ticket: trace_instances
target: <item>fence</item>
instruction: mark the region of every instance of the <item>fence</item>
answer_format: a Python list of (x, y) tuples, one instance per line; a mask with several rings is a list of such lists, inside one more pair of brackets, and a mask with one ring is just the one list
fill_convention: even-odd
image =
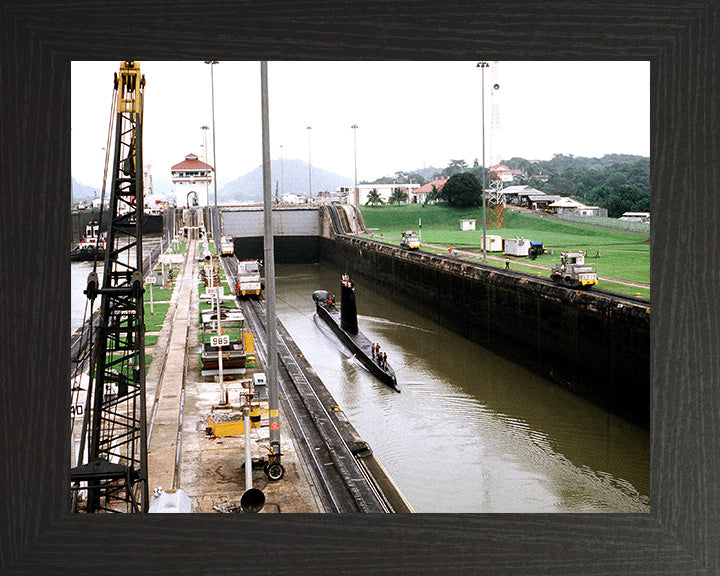
[(565, 215), (558, 215), (559, 219), (575, 222), (596, 225), (620, 230), (644, 233), (650, 235), (650, 222), (634, 222), (605, 217), (598, 217), (571, 215)]

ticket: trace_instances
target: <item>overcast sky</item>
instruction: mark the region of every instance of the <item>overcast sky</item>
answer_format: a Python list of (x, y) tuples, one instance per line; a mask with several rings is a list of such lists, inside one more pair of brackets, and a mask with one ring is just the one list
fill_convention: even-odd
[[(353, 123), (357, 125), (357, 160), (358, 182), (429, 166), (444, 168), (451, 159), (482, 160), (482, 73), (475, 60), (458, 62), (272, 62), (268, 63), (271, 158), (310, 159), (312, 165), (354, 179)], [(650, 62), (498, 62), (485, 69), (486, 165), (496, 156), (547, 159), (558, 153), (597, 157), (610, 153), (650, 155)], [(170, 178), (170, 167), (192, 152), (204, 158), (202, 125), (207, 125), (207, 161), (212, 165), (211, 67), (203, 62), (139, 62), (146, 79), (144, 119), (144, 163), (152, 165), (153, 178)], [(260, 104), (260, 62), (227, 62), (214, 65), (217, 171), (220, 185), (258, 167), (262, 162)], [(120, 62), (72, 62), (72, 174), (80, 183), (101, 188), (114, 72), (118, 71)]]

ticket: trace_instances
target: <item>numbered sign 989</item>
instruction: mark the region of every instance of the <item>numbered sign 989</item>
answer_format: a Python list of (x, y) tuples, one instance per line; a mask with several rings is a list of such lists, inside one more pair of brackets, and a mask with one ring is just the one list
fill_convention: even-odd
[(210, 341), (212, 347), (218, 348), (224, 346), (230, 345), (230, 340), (228, 335), (223, 335), (217, 336), (211, 336)]

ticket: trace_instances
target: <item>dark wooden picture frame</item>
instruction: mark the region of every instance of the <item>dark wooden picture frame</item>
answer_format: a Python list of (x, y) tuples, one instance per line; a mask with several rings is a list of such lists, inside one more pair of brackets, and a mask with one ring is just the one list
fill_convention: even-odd
[[(605, 2), (428, 2), (298, 3), (102, 2), (6, 0), (0, 6), (0, 178), (3, 211), (0, 270), (0, 574), (227, 574), (269, 572), (276, 574), (326, 573), (337, 574), (720, 574), (720, 380), (718, 270), (716, 216), (720, 207), (720, 0), (676, 2)], [(218, 59), (647, 60), (651, 62), (652, 307), (651, 416), (651, 514), (453, 515), (368, 516), (218, 515), (81, 516), (67, 514), (69, 455), (69, 335), (70, 64), (71, 60), (174, 59), (202, 60), (211, 56)]]

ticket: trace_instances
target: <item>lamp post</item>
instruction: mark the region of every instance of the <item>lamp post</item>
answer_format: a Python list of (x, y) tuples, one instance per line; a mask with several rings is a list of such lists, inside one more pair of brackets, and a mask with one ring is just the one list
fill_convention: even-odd
[(357, 190), (357, 151), (356, 136), (356, 132), (358, 128), (357, 124), (353, 124), (351, 127), (352, 130), (353, 128), (354, 142), (354, 189), (353, 194), (356, 194)]
[(214, 193), (214, 205), (215, 209), (213, 213), (214, 214), (213, 223), (213, 236), (215, 236), (215, 219), (217, 216), (217, 176), (216, 163), (215, 124), (214, 99), (214, 76), (213, 72), (215, 64), (220, 63), (217, 61), (205, 61), (205, 63), (210, 65), (211, 77), (211, 95), (213, 136), (212, 134), (213, 152), (213, 171)]
[(486, 262), (486, 185), (485, 162), (485, 109), (484, 98), (485, 94), (484, 71), (489, 66), (488, 62), (479, 62), (476, 67), (480, 67), (482, 75), (482, 170), (482, 195), (483, 217), (483, 244), (482, 248), (483, 256), (483, 262)]
[(311, 126), (307, 126), (308, 134), (308, 155), (309, 177), (309, 183), (308, 196), (312, 199), (311, 184), (311, 142), (310, 138), (311, 132)]
[[(201, 128), (203, 132), (203, 162), (207, 163), (207, 130), (210, 128), (206, 125), (202, 125)], [(205, 178), (206, 200), (208, 196), (208, 183), (207, 178)]]

